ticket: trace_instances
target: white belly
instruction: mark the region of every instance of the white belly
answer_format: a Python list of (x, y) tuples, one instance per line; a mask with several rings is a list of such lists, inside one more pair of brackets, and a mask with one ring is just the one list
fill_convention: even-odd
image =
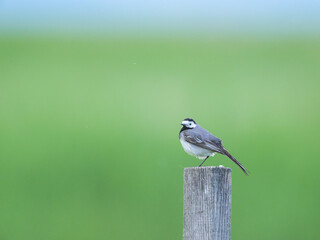
[(208, 156), (214, 156), (215, 154), (216, 153), (206, 149), (204, 149), (195, 145), (188, 143), (190, 142), (185, 141), (183, 136), (181, 136), (180, 141), (186, 153), (187, 153), (192, 156), (194, 156), (200, 159), (204, 159)]

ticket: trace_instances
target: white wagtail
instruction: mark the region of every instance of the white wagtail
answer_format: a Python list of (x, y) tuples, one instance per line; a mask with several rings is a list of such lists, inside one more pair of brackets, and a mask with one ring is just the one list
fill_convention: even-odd
[(196, 123), (193, 119), (187, 118), (181, 122), (182, 127), (179, 134), (179, 138), (182, 145), (186, 153), (187, 153), (200, 159), (204, 159), (199, 166), (200, 168), (204, 162), (211, 156), (215, 156), (215, 153), (219, 153), (228, 157), (239, 166), (246, 175), (248, 175), (246, 168), (229, 153), (224, 147), (221, 140)]

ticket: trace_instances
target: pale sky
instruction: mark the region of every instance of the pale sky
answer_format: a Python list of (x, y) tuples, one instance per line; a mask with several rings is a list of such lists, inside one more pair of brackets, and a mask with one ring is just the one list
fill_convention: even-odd
[(226, 0), (210, 0), (191, 0), (156, 0), (152, 1), (140, 0), (118, 0), (112, 1), (104, 0), (56, 0), (52, 1), (36, 0), (0, 0), (0, 30), (26, 30), (49, 31), (53, 30), (100, 31), (133, 31), (146, 29), (152, 31), (193, 31), (226, 32), (230, 31), (276, 32), (320, 32), (320, 1), (306, 0), (255, 0)]

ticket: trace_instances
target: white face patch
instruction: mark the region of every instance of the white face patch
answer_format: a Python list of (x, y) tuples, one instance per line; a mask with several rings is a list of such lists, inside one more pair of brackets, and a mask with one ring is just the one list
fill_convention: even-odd
[(196, 126), (196, 124), (194, 122), (185, 120), (182, 122), (182, 125), (186, 126), (188, 128), (195, 128)]

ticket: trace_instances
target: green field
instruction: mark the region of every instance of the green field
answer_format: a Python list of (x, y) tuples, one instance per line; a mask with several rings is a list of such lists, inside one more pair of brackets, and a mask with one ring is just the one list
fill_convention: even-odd
[(234, 240), (284, 240), (319, 239), (320, 162), (317, 150), (319, 146), (320, 98), (320, 43), (319, 39), (303, 40), (249, 40), (225, 39), (209, 40), (95, 39), (2, 37), (0, 41), (0, 206), (0, 240), (123, 240), (171, 240), (182, 239), (183, 189), (183, 167), (197, 166), (201, 161), (184, 153), (178, 138), (181, 120), (190, 117), (222, 139), (226, 148), (252, 172), (247, 178), (237, 166), (224, 156), (211, 157), (204, 165), (224, 165), (233, 168), (232, 235)]

